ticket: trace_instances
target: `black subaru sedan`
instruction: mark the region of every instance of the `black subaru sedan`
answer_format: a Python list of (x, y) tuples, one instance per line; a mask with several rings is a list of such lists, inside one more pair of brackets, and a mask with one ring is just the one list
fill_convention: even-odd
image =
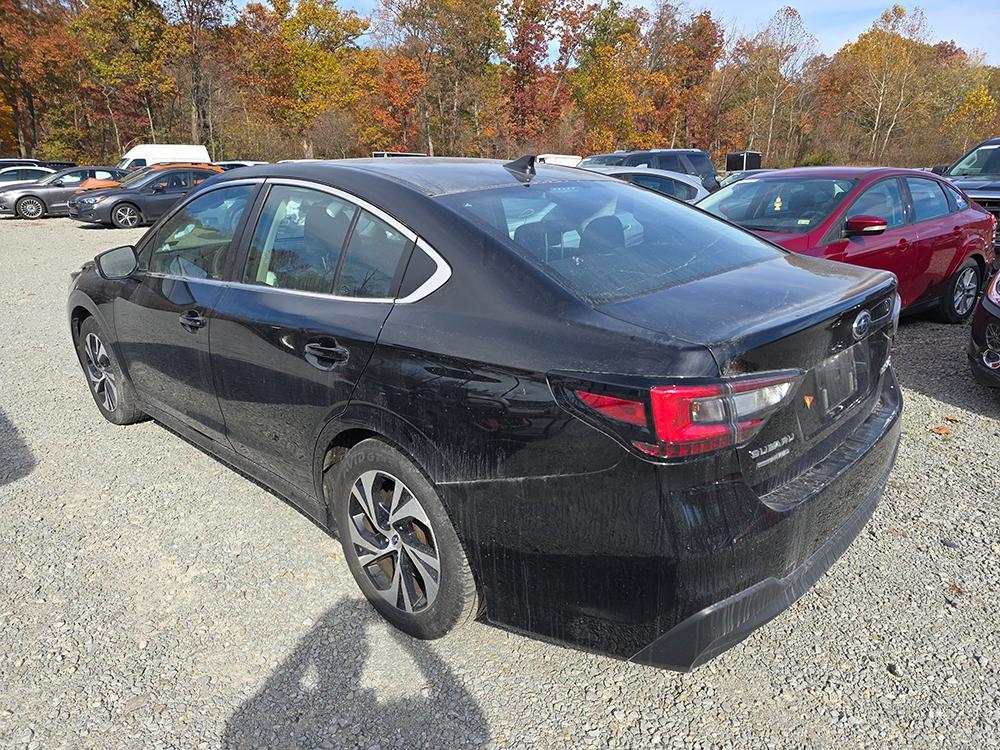
[(388, 621), (417, 638), (436, 638), (479, 616), (516, 631), (638, 662), (686, 670), (719, 654), (790, 605), (835, 561), (871, 516), (892, 466), (899, 437), (900, 394), (889, 359), (900, 305), (893, 276), (788, 253), (695, 208), (606, 176), (522, 160), (399, 159), (275, 164), (242, 169), (208, 181), (147, 232), (137, 246), (111, 249), (75, 275), (67, 305), (74, 344), (98, 409), (116, 425), (151, 417), (273, 489), (339, 535), (348, 565), (362, 592)]
[(973, 316), (971, 331), (971, 339), (968, 354), (972, 373), (979, 382), (986, 386), (1000, 388), (1000, 273), (990, 281)]

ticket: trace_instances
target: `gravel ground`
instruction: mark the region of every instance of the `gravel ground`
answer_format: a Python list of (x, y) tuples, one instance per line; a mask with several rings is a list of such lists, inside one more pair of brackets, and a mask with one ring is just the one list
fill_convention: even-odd
[(740, 645), (691, 675), (679, 675), (535, 642), (480, 623), (430, 645), (410, 640), (379, 622), (357, 592), (335, 542), (285, 503), (152, 422), (121, 429), (105, 423), (92, 403), (70, 346), (64, 308), (68, 273), (102, 249), (136, 240), (141, 232), (92, 229), (58, 218), (34, 223), (0, 219), (0, 570), (0, 748), (319, 747), (403, 748), (888, 747), (1000, 747), (1000, 664), (998, 552), (1000, 396), (973, 383), (964, 362), (968, 329), (915, 321), (903, 324), (894, 358), (906, 395), (903, 443), (886, 495), (873, 520), (836, 566), (798, 604)]

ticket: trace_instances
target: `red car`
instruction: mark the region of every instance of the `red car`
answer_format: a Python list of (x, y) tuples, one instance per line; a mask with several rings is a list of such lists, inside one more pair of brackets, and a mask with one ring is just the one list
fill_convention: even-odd
[(701, 200), (697, 206), (794, 252), (895, 273), (903, 308), (911, 311), (934, 309), (945, 322), (962, 322), (972, 313), (979, 293), (994, 267), (996, 220), (951, 183), (928, 172), (907, 169), (818, 167), (789, 169), (755, 174), (728, 186)]

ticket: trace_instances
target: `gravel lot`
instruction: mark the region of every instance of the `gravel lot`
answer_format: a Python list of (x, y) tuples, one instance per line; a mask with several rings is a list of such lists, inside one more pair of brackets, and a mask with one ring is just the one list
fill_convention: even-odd
[(477, 623), (440, 642), (416, 643), (379, 622), (357, 592), (336, 542), (277, 497), (226, 468), (154, 422), (121, 429), (104, 422), (92, 402), (69, 343), (64, 307), (68, 273), (103, 249), (138, 239), (140, 231), (100, 230), (57, 219), (32, 223), (0, 219), (0, 567), (0, 748), (243, 748), (686, 747), (1000, 747), (1000, 538), (997, 521), (1000, 510), (1000, 396), (976, 385), (967, 373), (964, 351), (969, 330), (919, 321), (904, 322), (894, 357), (906, 396), (903, 445), (885, 497), (873, 520), (832, 571), (797, 605), (740, 645), (693, 674), (679, 675), (547, 645)]

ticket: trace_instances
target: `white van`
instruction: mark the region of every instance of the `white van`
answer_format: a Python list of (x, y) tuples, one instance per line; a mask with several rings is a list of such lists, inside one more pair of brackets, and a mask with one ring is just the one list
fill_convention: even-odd
[(128, 150), (117, 165), (119, 169), (131, 170), (150, 165), (161, 163), (207, 163), (211, 161), (206, 147), (202, 145), (164, 144), (145, 144), (135, 146)]
[(535, 157), (537, 162), (572, 167), (578, 166), (583, 157), (575, 155), (561, 154), (539, 154)]

